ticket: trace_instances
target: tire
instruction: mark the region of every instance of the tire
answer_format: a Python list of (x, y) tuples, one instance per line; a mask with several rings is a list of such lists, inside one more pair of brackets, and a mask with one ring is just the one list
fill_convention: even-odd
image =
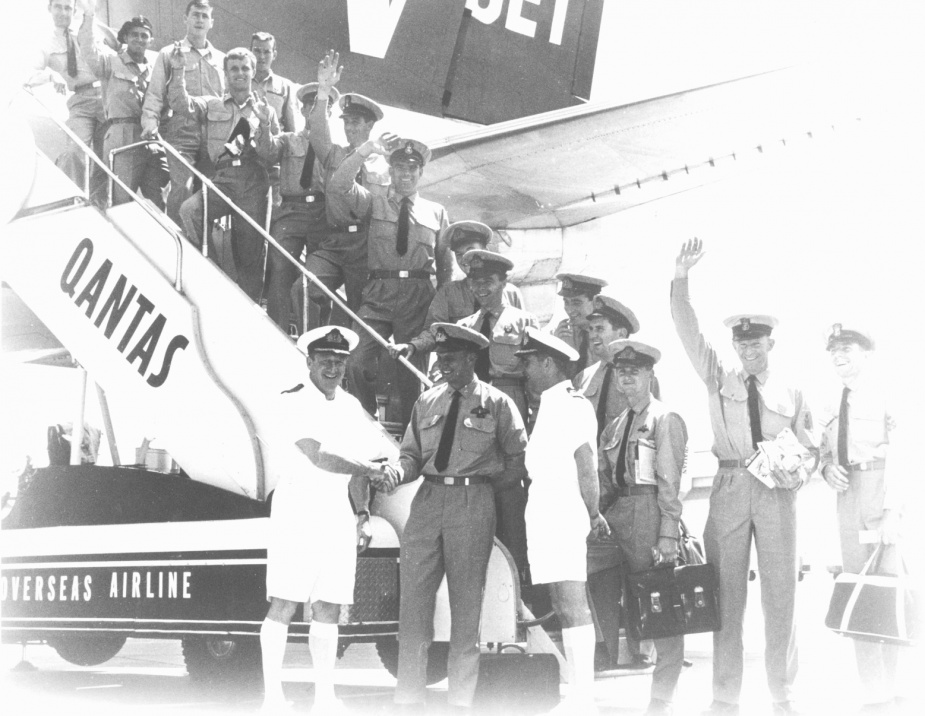
[[(428, 654), (427, 684), (431, 685), (443, 680), (447, 677), (447, 664), (449, 648), (449, 642), (433, 642), (430, 646)], [(393, 677), (397, 678), (398, 670), (398, 657), (399, 645), (397, 639), (393, 639), (377, 641), (376, 646), (378, 655), (383, 666)]]
[(48, 644), (56, 650), (59, 656), (70, 663), (81, 666), (94, 666), (104, 663), (114, 657), (119, 652), (126, 642), (126, 636), (120, 636), (89, 634), (67, 634), (54, 637), (48, 640)]
[(261, 657), (260, 645), (258, 638), (223, 638), (213, 635), (193, 635), (182, 638), (182, 650), (188, 674), (193, 681), (202, 685), (233, 686), (250, 689), (262, 684)]

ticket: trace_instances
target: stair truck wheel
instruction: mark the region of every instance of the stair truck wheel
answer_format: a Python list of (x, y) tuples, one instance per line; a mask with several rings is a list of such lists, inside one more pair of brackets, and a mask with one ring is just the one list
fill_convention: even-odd
[(48, 639), (48, 644), (54, 648), (60, 657), (73, 664), (81, 666), (94, 666), (104, 663), (114, 657), (121, 649), (126, 641), (126, 636), (120, 636), (93, 634), (65, 634)]
[(230, 638), (213, 635), (192, 635), (182, 638), (182, 649), (187, 671), (192, 680), (203, 685), (234, 685), (249, 688), (262, 683), (261, 654), (259, 639), (243, 637)]

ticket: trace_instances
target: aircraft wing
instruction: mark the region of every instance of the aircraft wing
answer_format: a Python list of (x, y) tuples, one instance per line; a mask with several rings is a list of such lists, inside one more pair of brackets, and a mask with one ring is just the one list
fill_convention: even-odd
[(839, 83), (823, 71), (789, 68), (626, 105), (587, 104), (502, 123), (451, 138), (433, 146), (434, 158), (427, 166), (420, 187), (424, 195), (447, 206), (452, 219), (478, 219), (497, 229), (535, 229), (563, 227), (581, 223), (707, 183), (728, 175), (728, 170), (763, 155), (856, 124), (859, 111), (839, 88)]

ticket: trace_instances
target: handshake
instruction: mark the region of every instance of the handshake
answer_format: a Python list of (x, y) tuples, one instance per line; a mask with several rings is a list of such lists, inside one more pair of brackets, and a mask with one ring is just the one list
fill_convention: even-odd
[(378, 490), (387, 494), (392, 492), (402, 483), (402, 475), (397, 464), (391, 464), (384, 462), (373, 462), (367, 472), (367, 476), (372, 486)]

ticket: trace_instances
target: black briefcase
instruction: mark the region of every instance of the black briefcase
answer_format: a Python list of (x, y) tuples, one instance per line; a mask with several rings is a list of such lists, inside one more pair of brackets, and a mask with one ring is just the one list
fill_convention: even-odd
[(552, 654), (522, 653), (481, 654), (479, 665), (479, 675), (474, 701), (475, 712), (481, 714), (536, 714), (546, 712), (558, 704), (560, 699), (559, 692), (560, 675), (558, 659)]
[(718, 594), (718, 582), (714, 566), (708, 563), (673, 567), (660, 567), (626, 575), (626, 609), (629, 631), (637, 640), (654, 639), (689, 634), (716, 631), (721, 629)]

